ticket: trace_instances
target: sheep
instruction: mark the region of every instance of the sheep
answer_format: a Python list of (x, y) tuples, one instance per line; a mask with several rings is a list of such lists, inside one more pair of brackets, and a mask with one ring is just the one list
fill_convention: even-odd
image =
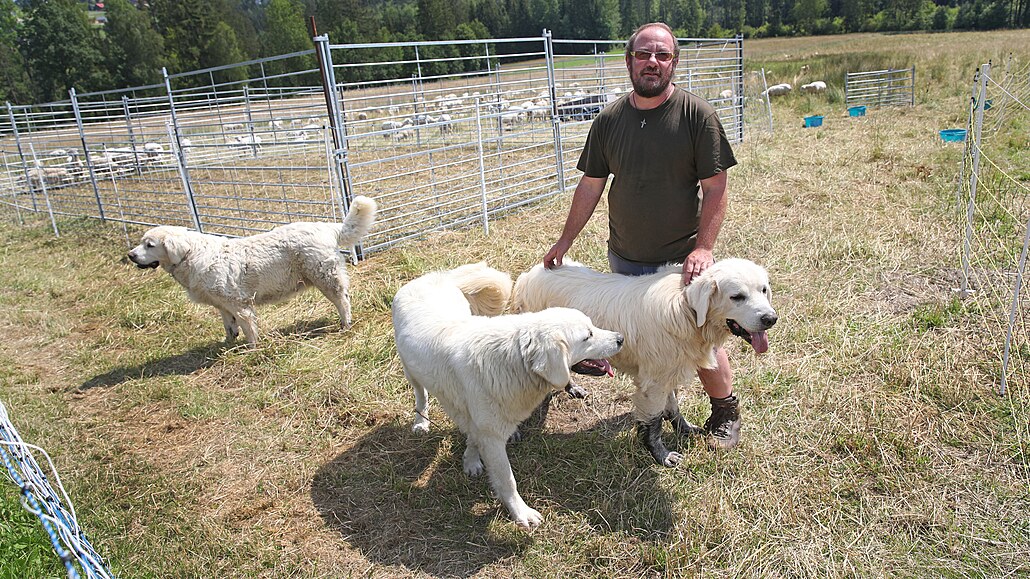
[(69, 171), (62, 167), (39, 167), (27, 169), (29, 187), (36, 189), (50, 188), (60, 186), (71, 181), (71, 175)]
[(235, 143), (233, 144), (246, 146), (253, 145), (258, 145), (262, 142), (262, 138), (258, 135), (253, 135), (246, 134), (242, 135), (235, 136)]
[(453, 132), (452, 117), (448, 114), (444, 113), (440, 115), (438, 120), (440, 124), (439, 128), (439, 132), (442, 134)]
[(733, 91), (730, 89), (723, 89), (719, 94), (720, 98), (725, 99), (731, 99), (733, 96)]
[(787, 83), (783, 83), (771, 86), (767, 90), (762, 93), (763, 96), (780, 96), (788, 94), (792, 90), (792, 86)]
[(804, 93), (822, 93), (826, 91), (827, 87), (826, 83), (823, 81), (814, 81), (814, 82), (802, 85), (799, 90)]
[(506, 128), (512, 128), (521, 121), (522, 110), (516, 110), (513, 106), (512, 109), (507, 112), (502, 114), (501, 117), (502, 125)]

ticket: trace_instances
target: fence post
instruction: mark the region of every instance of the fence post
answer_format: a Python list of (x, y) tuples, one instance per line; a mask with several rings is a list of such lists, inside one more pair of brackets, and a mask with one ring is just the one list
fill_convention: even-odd
[[(958, 178), (956, 190), (956, 217), (960, 216), (962, 200), (962, 192), (965, 182), (965, 173), (967, 162), (972, 152), (972, 140), (967, 137), (964, 146), (962, 161)], [(974, 74), (974, 80), (967, 110), (967, 134), (972, 127), (973, 115), (976, 104), (976, 94), (978, 89), (979, 69)]]
[(742, 142), (744, 138), (744, 121), (743, 98), (743, 81), (744, 77), (743, 56), (743, 35), (738, 33), (735, 37), (737, 62), (736, 69), (736, 82), (733, 90), (734, 96), (733, 103), (734, 113), (737, 117), (738, 129), (738, 141)]
[(769, 121), (769, 131), (773, 133), (774, 127), (771, 105), (771, 99), (768, 90), (768, 86), (764, 67), (761, 70), (761, 76), (763, 89), (764, 101), (767, 110)]
[(1025, 268), (1030, 240), (1030, 219), (1028, 219), (1024, 241), (1019, 261), (1012, 301), (1003, 356), (1003, 361), (999, 393), (1004, 396), (1006, 390), (1007, 374), (1010, 355), (1013, 331), (1016, 321), (1017, 315), (1023, 276), (1025, 272)]
[[(78, 104), (75, 88), (73, 86), (69, 91), (69, 93), (77, 126), (87, 159), (88, 164), (89, 159), (84, 128)], [(106, 221), (102, 202), (95, 176), (91, 173), (91, 182), (98, 208), (100, 221)]]
[[(19, 225), (24, 225), (24, 220), (21, 214), (20, 205), (17, 198), (18, 192), (16, 188), (13, 185), (10, 192), (11, 194), (11, 201), (16, 213), (16, 218)], [(0, 153), (2, 153), (3, 159), (3, 165), (8, 176), (10, 176), (12, 184), (14, 183), (14, 178), (10, 168), (11, 166), (7, 158), (7, 153), (6, 149), (0, 149)]]
[(13, 107), (9, 100), (6, 104), (8, 109), (8, 114), (16, 144), (17, 149), (22, 166), (23, 173), (32, 204), (32, 211), (37, 212), (38, 210), (34, 193), (29, 175), (29, 165), (25, 157), (15, 117), (13, 114)]
[[(341, 219), (348, 213), (350, 201), (353, 197), (351, 178), (349, 169), (348, 138), (344, 120), (345, 116), (344, 106), (336, 89), (335, 73), (333, 67), (328, 35), (321, 35), (314, 38), (323, 87), (323, 92), (326, 103), (334, 147), (333, 158), (336, 175), (339, 182)], [(360, 242), (353, 247), (352, 262), (365, 258), (362, 244)]]
[(915, 102), (915, 92), (916, 72), (916, 68), (913, 63), (911, 70), (911, 87), (910, 102), (910, 106), (914, 106)]
[(59, 229), (57, 225), (48, 191), (47, 178), (38, 159), (33, 145), (30, 143), (29, 145), (33, 161), (33, 167), (38, 177), (44, 197), (49, 217), (56, 237), (60, 237)]
[(133, 153), (135, 167), (137, 175), (142, 175), (141, 165), (138, 153), (135, 137), (133, 130), (128, 103), (128, 98), (123, 95), (122, 98), (122, 103), (123, 113), (125, 117), (127, 132), (129, 139), (129, 145)]
[(258, 155), (258, 146), (255, 134), (249, 91), (249, 86), (245, 86), (243, 87), (246, 122), (248, 133), (250, 137), (252, 156), (256, 158)]
[(487, 192), (485, 178), (485, 165), (483, 147), (483, 137), (481, 119), (481, 98), (477, 96), (475, 100), (476, 104), (477, 150), (478, 155), (480, 178), (481, 202), (482, 220), (485, 235), (489, 235), (489, 224), (488, 211)]
[(975, 134), (972, 149), (972, 166), (970, 178), (970, 195), (967, 207), (966, 224), (966, 233), (964, 243), (962, 261), (963, 271), (960, 294), (963, 298), (969, 295), (968, 283), (971, 246), (971, 240), (973, 232), (973, 220), (976, 202), (977, 187), (979, 176), (979, 167), (983, 117), (984, 99), (990, 64), (982, 64), (979, 74), (980, 83), (977, 92), (974, 129)]
[(169, 137), (174, 140), (182, 182), (187, 199), (188, 208), (190, 209), (196, 231), (203, 232), (203, 224), (196, 203), (188, 166), (186, 153), (182, 145), (181, 130), (178, 123), (170, 78), (165, 67), (162, 67), (162, 71), (166, 92), (168, 98), (171, 123)]
[(548, 85), (551, 107), (551, 116), (553, 135), (555, 146), (557, 181), (557, 193), (566, 191), (566, 185), (564, 173), (564, 157), (560, 123), (557, 108), (557, 104), (554, 55), (552, 35), (548, 29), (543, 29), (543, 40), (545, 48), (545, 56), (548, 79)]

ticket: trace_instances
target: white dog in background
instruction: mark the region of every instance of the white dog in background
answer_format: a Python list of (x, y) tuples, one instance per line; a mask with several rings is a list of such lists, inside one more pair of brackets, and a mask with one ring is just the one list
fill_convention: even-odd
[(635, 389), (632, 398), (645, 445), (659, 464), (674, 466), (682, 460), (682, 454), (669, 451), (661, 439), (663, 419), (670, 420), (680, 436), (699, 434), (702, 430), (683, 419), (678, 406), (677, 388), (694, 380), (697, 368), (715, 368), (714, 348), (722, 345), (733, 335), (740, 336), (760, 354), (768, 349), (767, 331), (779, 319), (771, 304), (771, 291), (767, 272), (755, 263), (741, 259), (719, 260), (685, 288), (681, 282), (682, 266), (670, 265), (653, 274), (635, 277), (595, 271), (567, 259), (562, 266), (549, 270), (539, 264), (519, 277), (514, 288), (513, 311), (535, 311), (557, 306), (577, 308), (601, 326), (621, 332), (627, 340), (619, 354), (611, 358), (612, 366), (634, 377)]
[(127, 255), (140, 269), (162, 267), (185, 288), (191, 301), (213, 306), (221, 313), (227, 341), (235, 340), (241, 329), (251, 345), (258, 341), (258, 326), (255, 306), (284, 300), (310, 286), (316, 287), (337, 307), (344, 330), (351, 324), (351, 309), (345, 259), (338, 248), (356, 245), (368, 232), (375, 219), (376, 203), (370, 198), (358, 196), (352, 200), (350, 210), (342, 223), (299, 222), (277, 227), (268, 232), (237, 239), (205, 234), (174, 226), (159, 226), (146, 231), (139, 245)]
[(396, 344), (406, 377), (413, 388), (415, 400), (414, 432), (428, 433), (427, 390), (468, 438), (463, 458), (464, 471), (472, 477), (486, 469), (498, 496), (516, 523), (531, 529), (541, 522), (541, 515), (525, 503), (519, 494), (505, 447), (510, 435), (553, 392), (562, 389), (569, 382), (571, 366), (585, 359), (610, 357), (618, 352), (624, 339), (619, 334), (595, 327), (584, 313), (566, 308), (550, 308), (534, 314), (500, 315), (511, 296), (512, 280), (509, 276), (482, 263), (466, 265), (453, 270), (426, 274), (404, 285), (393, 298), (392, 307)]

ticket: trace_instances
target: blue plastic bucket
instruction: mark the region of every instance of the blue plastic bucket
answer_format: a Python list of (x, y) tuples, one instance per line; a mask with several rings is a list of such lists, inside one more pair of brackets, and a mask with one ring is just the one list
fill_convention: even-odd
[(818, 127), (822, 125), (823, 120), (823, 116), (819, 115), (812, 115), (804, 118), (804, 125), (806, 128), (811, 127)]
[(850, 117), (858, 117), (865, 116), (866, 112), (866, 106), (853, 106), (848, 108), (848, 113)]
[(945, 129), (939, 131), (940, 138), (945, 142), (962, 142), (966, 140), (967, 129)]

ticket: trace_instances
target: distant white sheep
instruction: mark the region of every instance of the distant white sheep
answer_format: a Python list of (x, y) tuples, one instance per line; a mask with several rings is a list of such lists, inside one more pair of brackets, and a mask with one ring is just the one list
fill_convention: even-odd
[(723, 89), (719, 94), (720, 98), (725, 99), (729, 99), (733, 97), (733, 91), (730, 89)]
[(42, 189), (44, 185), (48, 188), (59, 186), (71, 181), (71, 175), (69, 171), (62, 167), (39, 167), (27, 169), (28, 182), (31, 187), (35, 189)]
[(439, 127), (439, 131), (441, 134), (453, 132), (452, 118), (451, 115), (445, 113), (440, 115), (439, 119), (438, 119), (441, 124)]
[(814, 81), (814, 82), (802, 85), (799, 90), (804, 93), (813, 93), (813, 94), (826, 92), (827, 86), (824, 81)]
[(793, 87), (788, 83), (782, 83), (771, 86), (765, 91), (761, 94), (771, 96), (780, 96), (785, 95), (791, 92)]

